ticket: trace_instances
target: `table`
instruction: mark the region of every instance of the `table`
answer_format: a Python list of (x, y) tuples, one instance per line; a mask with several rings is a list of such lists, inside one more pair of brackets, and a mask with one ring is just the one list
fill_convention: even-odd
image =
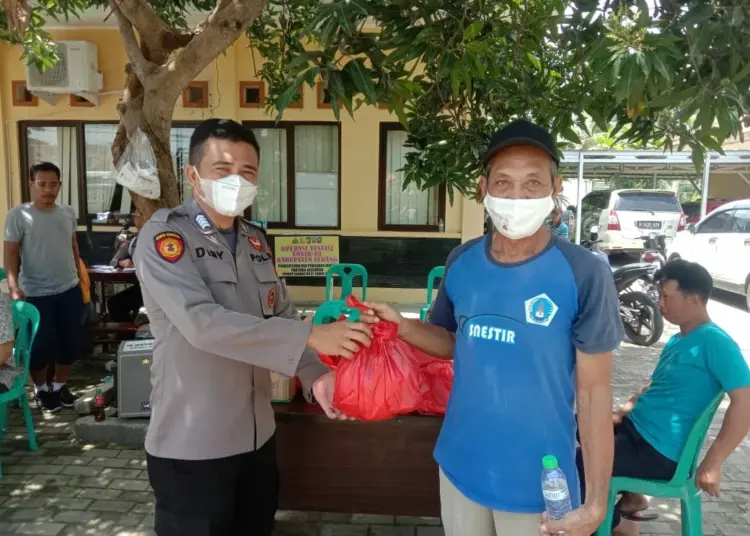
[(134, 269), (112, 269), (108, 270), (103, 268), (89, 267), (88, 271), (90, 282), (96, 286), (95, 291), (99, 298), (99, 311), (102, 315), (106, 310), (106, 302), (104, 289), (106, 284), (124, 283), (133, 284), (137, 284), (138, 280)]
[(280, 508), (286, 510), (436, 517), (440, 516), (438, 467), (432, 455), (443, 418), (417, 415), (402, 416), (388, 421), (369, 423), (329, 420), (318, 406), (309, 404), (299, 397), (287, 404), (274, 404), (277, 426), (277, 451), (281, 477)]

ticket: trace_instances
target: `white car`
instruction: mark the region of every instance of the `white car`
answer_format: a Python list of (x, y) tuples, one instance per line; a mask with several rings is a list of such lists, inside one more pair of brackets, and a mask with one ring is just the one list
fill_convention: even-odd
[(685, 229), (686, 219), (676, 194), (669, 190), (624, 189), (622, 190), (599, 190), (588, 193), (582, 200), (582, 236), (588, 236), (591, 227), (598, 226), (599, 230), (600, 248), (607, 253), (640, 253), (644, 248), (642, 237), (652, 232), (663, 233), (668, 244), (674, 238), (678, 231)]
[(679, 233), (668, 249), (667, 256), (668, 260), (681, 258), (703, 265), (713, 277), (715, 287), (739, 294), (744, 295), (750, 309), (750, 199), (728, 202), (717, 208), (696, 224), (690, 224), (687, 231)]

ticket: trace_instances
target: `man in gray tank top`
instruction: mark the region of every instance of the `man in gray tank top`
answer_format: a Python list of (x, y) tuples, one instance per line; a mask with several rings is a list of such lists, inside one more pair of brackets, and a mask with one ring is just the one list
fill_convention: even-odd
[[(32, 201), (12, 209), (6, 218), (4, 238), (4, 256), (9, 288), (12, 300), (25, 300), (37, 307), (40, 313), (40, 325), (31, 350), (30, 369), (38, 404), (42, 412), (53, 413), (65, 407), (72, 407), (76, 398), (67, 387), (71, 365), (81, 354), (83, 299), (79, 283), (78, 265), (79, 255), (76, 236), (76, 217), (72, 207), (55, 203), (61, 188), (60, 169), (52, 163), (44, 162), (33, 166), (30, 171), (29, 188)], [(53, 385), (47, 385), (47, 369), (51, 363), (56, 364)]]

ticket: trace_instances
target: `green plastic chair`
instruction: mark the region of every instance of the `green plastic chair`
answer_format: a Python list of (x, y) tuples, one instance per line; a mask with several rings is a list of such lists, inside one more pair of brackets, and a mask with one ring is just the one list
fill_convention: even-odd
[(4, 269), (2, 268), (0, 268), (0, 281), (7, 279), (7, 275)]
[(702, 523), (701, 499), (695, 480), (700, 452), (714, 416), (725, 394), (721, 393), (706, 408), (695, 424), (688, 437), (680, 458), (674, 477), (669, 482), (620, 477), (613, 477), (610, 486), (607, 517), (597, 531), (596, 536), (611, 536), (614, 508), (618, 494), (625, 491), (663, 498), (679, 499), (681, 503), (681, 514), (682, 536), (703, 536)]
[[(27, 431), (30, 450), (35, 451), (38, 447), (28, 398), (26, 394), (25, 387), (29, 377), (29, 365), (30, 351), (39, 326), (40, 318), (38, 310), (31, 304), (21, 301), (13, 301), (11, 305), (15, 334), (13, 357), (16, 366), (23, 368), (23, 372), (16, 377), (12, 386), (8, 392), (0, 394), (0, 441), (5, 430), (7, 421), (7, 408), (10, 401), (18, 400), (23, 412)], [(2, 472), (0, 467), (0, 478), (2, 478)]]
[(432, 303), (433, 299), (433, 293), (435, 286), (436, 279), (442, 279), (445, 271), (445, 266), (437, 266), (431, 270), (428, 276), (426, 305), (422, 307), (420, 314), (420, 319), (423, 323), (426, 320), (427, 314)]
[(330, 300), (321, 304), (314, 313), (313, 322), (314, 325), (320, 325), (335, 322), (343, 315), (347, 315), (347, 321), (352, 322), (358, 321), (360, 317), (360, 311), (355, 308), (349, 308), (343, 300)]
[(333, 300), (334, 277), (341, 278), (342, 289), (340, 299), (343, 300), (353, 292), (353, 279), (360, 276), (362, 287), (362, 301), (366, 301), (366, 294), (368, 282), (368, 275), (365, 267), (359, 264), (335, 264), (329, 268), (326, 274), (326, 300), (329, 301)]

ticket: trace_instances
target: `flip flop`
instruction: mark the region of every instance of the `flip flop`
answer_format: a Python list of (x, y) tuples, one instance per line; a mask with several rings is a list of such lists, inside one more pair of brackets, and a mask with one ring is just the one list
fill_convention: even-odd
[(653, 521), (659, 519), (659, 513), (649, 513), (644, 510), (630, 513), (620, 513), (621, 517), (628, 520), (636, 522), (640, 522)]

